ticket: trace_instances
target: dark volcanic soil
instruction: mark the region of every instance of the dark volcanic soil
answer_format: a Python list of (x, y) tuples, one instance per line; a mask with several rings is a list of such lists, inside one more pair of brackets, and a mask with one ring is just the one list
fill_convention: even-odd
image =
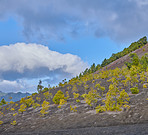
[[(85, 110), (85, 112), (79, 112), (71, 113), (61, 110), (55, 110), (55, 115), (50, 113), (44, 117), (40, 117), (35, 115), (31, 110), (30, 113), (23, 114), (23, 116), (18, 117), (17, 122), (18, 122), (16, 126), (11, 125), (8, 123), (7, 125), (6, 119), (4, 125), (0, 127), (0, 132), (2, 135), (9, 134), (14, 134), (12, 135), (19, 134), (49, 134), (63, 135), (67, 134), (78, 135), (80, 134), (85, 135), (93, 134), (93, 135), (97, 134), (104, 135), (138, 135), (147, 135), (148, 133), (148, 100), (146, 100), (148, 96), (148, 89), (143, 89), (139, 94), (135, 95), (130, 95), (131, 99), (130, 103), (131, 107), (129, 110), (124, 110), (120, 112), (110, 112), (98, 113), (96, 114), (95, 110), (90, 110), (86, 104), (82, 103), (80, 105), (78, 108)], [(64, 110), (68, 109), (67, 105), (66, 105)], [(54, 105), (52, 110), (54, 110)]]
[[(5, 109), (3, 107), (4, 116), (0, 114), (0, 120), (4, 122), (0, 127), (0, 135), (15, 135), (19, 134), (21, 135), (25, 134), (25, 135), (29, 134), (34, 135), (45, 135), (43, 134), (52, 135), (109, 135), (148, 135), (148, 88), (143, 88), (143, 83), (139, 82), (138, 87), (140, 91), (139, 94), (131, 94), (131, 92), (128, 88), (124, 88), (130, 96), (130, 109), (124, 109), (120, 112), (108, 112), (98, 113), (85, 103), (84, 100), (80, 99), (80, 103), (76, 103), (73, 98), (69, 98), (67, 103), (65, 104), (59, 109), (57, 105), (53, 104), (53, 102), (49, 100), (50, 106), (49, 111), (48, 109), (48, 114), (43, 117), (40, 116), (40, 111), (42, 108), (41, 106), (34, 109), (30, 107), (22, 114), (18, 114), (15, 119), (12, 117), (13, 113), (8, 109), (9, 105), (7, 105)], [(110, 83), (105, 79), (97, 79), (94, 83), (102, 83), (105, 88), (106, 88), (104, 92), (107, 92)], [(67, 89), (66, 87), (62, 87), (53, 89), (53, 95), (60, 89), (65, 93)], [(70, 112), (70, 105), (73, 105), (77, 107), (77, 112)], [(84, 93), (84, 89), (82, 86), (78, 86), (80, 96)], [(40, 105), (44, 99), (43, 93), (39, 93), (41, 94), (35, 95), (41, 97)], [(93, 85), (91, 81), (88, 81), (87, 84), (90, 89)], [(17, 124), (15, 126), (10, 124), (14, 120), (16, 120)], [(72, 97), (72, 91), (69, 90), (70, 97)], [(15, 107), (16, 113), (19, 108), (19, 106)], [(147, 79), (145, 83), (148, 83)], [(87, 92), (90, 90), (88, 88)], [(98, 104), (100, 101), (98, 99)], [(17, 103), (19, 104), (19, 100)]]
[(27, 132), (21, 133), (23, 132), (19, 133), (11, 133), (11, 135), (148, 135), (148, 123), (144, 123), (146, 124), (140, 124), (126, 125), (116, 126), (102, 127), (98, 127), (82, 128), (74, 129), (60, 130), (56, 130), (40, 132)]

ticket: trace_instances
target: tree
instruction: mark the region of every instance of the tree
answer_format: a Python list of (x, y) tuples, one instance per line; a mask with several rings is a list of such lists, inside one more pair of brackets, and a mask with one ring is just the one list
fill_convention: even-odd
[(132, 65), (137, 66), (139, 65), (139, 59), (136, 53), (131, 53), (130, 56), (132, 60)]
[(3, 98), (0, 103), (0, 106), (5, 105), (7, 102), (3, 99), (5, 98)]
[(101, 66), (103, 67), (107, 65), (108, 64), (108, 60), (105, 58), (102, 63)]
[(47, 110), (48, 110), (50, 106), (49, 107), (49, 102), (48, 102), (45, 100), (44, 99), (42, 106), (42, 110), (40, 111), (41, 115), (42, 116), (43, 116), (48, 113)]
[(110, 84), (109, 89), (109, 90), (106, 95), (106, 98), (103, 100), (101, 100), (105, 103), (104, 107), (102, 104), (102, 106), (100, 105), (96, 107), (96, 111), (98, 112), (109, 111), (121, 111), (122, 109), (122, 107), (127, 108), (129, 108), (129, 104), (128, 106), (129, 101), (129, 97), (127, 93), (126, 94), (125, 90), (119, 91), (119, 90), (116, 83), (112, 83), (114, 84)]
[(87, 104), (90, 106), (94, 107), (92, 108), (94, 109), (98, 100), (98, 98), (100, 98), (99, 94), (98, 94), (97, 90), (93, 90), (92, 88), (92, 90), (87, 93), (89, 94), (83, 94), (82, 96)]
[(143, 71), (147, 71), (146, 70), (148, 66), (148, 54), (146, 53), (145, 55), (141, 57), (140, 62), (141, 66), (143, 70)]
[(147, 37), (145, 35), (144, 37), (138, 40), (139, 44), (143, 44), (141, 45), (146, 44), (147, 44)]
[(95, 63), (93, 63), (90, 68), (92, 74), (93, 73), (97, 70), (96, 69)]
[(43, 81), (39, 80), (39, 85), (38, 83), (37, 90), (39, 94), (42, 90), (43, 89), (42, 82)]

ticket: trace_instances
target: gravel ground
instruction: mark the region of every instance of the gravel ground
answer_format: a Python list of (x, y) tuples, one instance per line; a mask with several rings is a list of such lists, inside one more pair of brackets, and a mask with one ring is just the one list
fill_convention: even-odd
[(126, 125), (115, 126), (105, 127), (93, 127), (87, 128), (73, 129), (61, 130), (57, 130), (41, 132), (32, 132), (16, 133), (11, 133), (7, 134), (7, 133), (3, 135), (148, 135), (148, 123), (144, 123), (146, 124), (142, 124)]
[[(135, 95), (130, 94), (130, 109), (124, 109), (120, 112), (112, 112), (110, 111), (102, 113), (98, 113), (90, 108), (87, 104), (82, 102), (78, 104), (76, 104), (78, 111), (74, 113), (70, 111), (70, 107), (69, 107), (71, 102), (66, 104), (59, 110), (56, 105), (52, 104), (50, 106), (49, 113), (43, 117), (39, 117), (41, 107), (34, 109), (31, 107), (27, 109), (27, 111), (22, 114), (18, 114), (16, 117), (17, 124), (14, 126), (9, 123), (12, 121), (12, 112), (6, 109), (4, 113), (5, 115), (0, 117), (0, 121), (1, 120), (5, 122), (0, 126), (0, 135), (148, 135), (148, 99), (147, 101), (148, 95), (148, 88), (144, 89), (140, 88), (140, 93)], [(19, 110), (16, 107), (15, 110)]]

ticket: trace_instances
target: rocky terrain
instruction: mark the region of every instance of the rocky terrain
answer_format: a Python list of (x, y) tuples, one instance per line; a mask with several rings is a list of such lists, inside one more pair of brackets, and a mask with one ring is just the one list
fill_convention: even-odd
[[(124, 62), (130, 60), (129, 55), (126, 55), (110, 64), (103, 69), (107, 70), (101, 70), (93, 74), (71, 80), (56, 87), (45, 89), (38, 93), (35, 93), (30, 96), (25, 98), (20, 101), (15, 102), (11, 102), (0, 109), (0, 134), (10, 134), (14, 135), (21, 134), (29, 134), (33, 135), (37, 134), (60, 135), (92, 135), (90, 134), (97, 135), (147, 135), (148, 133), (148, 77), (148, 71), (142, 71), (140, 66), (134, 67), (129, 70), (126, 67), (121, 69), (124, 64)], [(59, 92), (57, 91), (61, 91), (65, 97), (60, 99), (65, 103), (54, 103), (53, 97)], [(138, 54), (139, 57), (143, 56), (148, 50), (148, 43), (145, 46), (133, 52)], [(112, 97), (110, 101), (111, 102), (115, 103), (110, 110), (106, 101), (110, 98), (106, 95), (111, 95)], [(106, 110), (102, 110), (97, 113), (97, 109), (96, 109), (99, 104), (102, 108), (106, 108)], [(136, 88), (140, 91), (134, 94), (131, 92), (131, 88)], [(121, 101), (119, 97), (123, 98), (123, 105), (117, 106), (119, 101)], [(89, 92), (93, 92), (100, 95), (99, 97), (95, 97), (96, 95)], [(26, 106), (20, 112), (21, 105)], [(46, 112), (42, 112), (44, 107), (47, 107)], [(131, 79), (125, 83), (126, 78)], [(86, 94), (91, 97), (86, 98)], [(130, 107), (124, 107), (124, 105), (128, 105)], [(127, 101), (128, 96), (131, 100)], [(75, 94), (79, 94), (76, 98)], [(91, 106), (88, 101), (91, 101)], [(115, 70), (116, 67), (120, 67)], [(108, 70), (113, 68), (114, 70)], [(99, 89), (96, 88), (99, 86)], [(46, 101), (46, 104), (43, 102)]]
[[(9, 111), (4, 111), (5, 116), (1, 119), (5, 122), (4, 124), (0, 126), (0, 133), (3, 134), (23, 134), (21, 133), (28, 134), (39, 134), (37, 133), (44, 134), (80, 134), (81, 132), (88, 134), (110, 134), (111, 132), (114, 134), (127, 134), (135, 130), (133, 134), (144, 134), (148, 133), (148, 131), (146, 127), (148, 127), (148, 100), (146, 100), (148, 96), (148, 88), (140, 90), (142, 91), (138, 94), (130, 94), (130, 109), (125, 109), (121, 111), (117, 111), (113, 112), (111, 111), (100, 113), (98, 113), (89, 106), (82, 99), (81, 101), (77, 106), (77, 112), (70, 112), (70, 107), (71, 101), (68, 102), (59, 109), (56, 104), (51, 104), (50, 107), (49, 112), (46, 116), (42, 117), (41, 118), (40, 113), (41, 107), (34, 109), (31, 107), (28, 108), (27, 111), (22, 114), (18, 114), (16, 118), (17, 123), (15, 126), (10, 124), (10, 120), (13, 114)], [(138, 131), (133, 129), (139, 129)], [(129, 128), (128, 132), (127, 128)], [(69, 99), (72, 100), (74, 99)]]

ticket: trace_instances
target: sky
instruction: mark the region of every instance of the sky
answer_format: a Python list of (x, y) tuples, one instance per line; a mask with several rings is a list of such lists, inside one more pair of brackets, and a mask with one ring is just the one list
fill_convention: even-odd
[(129, 46), (132, 42), (136, 41), (142, 37), (148, 35), (148, 16), (147, 18), (148, 10), (148, 0), (91, 0), (25, 0), (1, 0), (0, 3), (0, 91), (7, 92), (36, 92), (37, 85), (40, 79), (45, 87), (49, 84), (52, 86), (57, 84), (65, 78), (69, 79), (77, 75), (93, 64), (100, 64), (105, 58), (109, 58), (112, 54), (120, 51)]

